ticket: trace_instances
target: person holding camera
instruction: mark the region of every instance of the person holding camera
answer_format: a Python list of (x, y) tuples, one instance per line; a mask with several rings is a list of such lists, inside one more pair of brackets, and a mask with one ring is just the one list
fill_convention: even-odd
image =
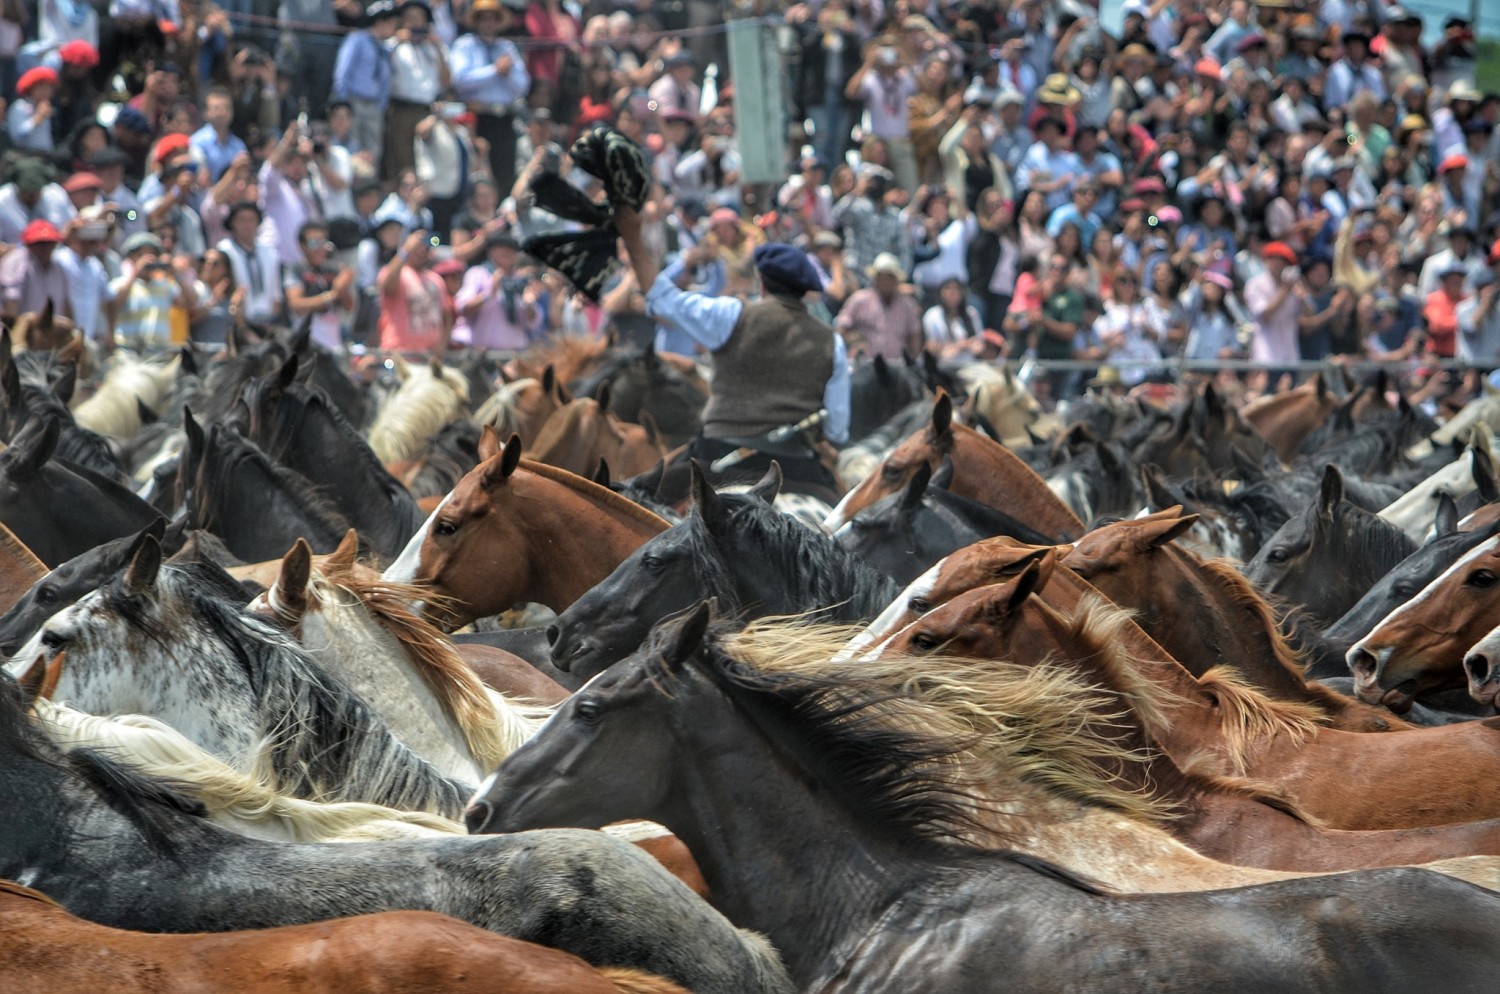
[(487, 237), (484, 262), (469, 269), (454, 300), (457, 315), (452, 340), (479, 350), (522, 351), (545, 333), (547, 313), (542, 305), (542, 291), (537, 283), (516, 272), (520, 246), (512, 235), (497, 232)]
[(351, 267), (331, 265), (334, 244), (329, 240), (327, 227), (322, 222), (310, 221), (303, 224), (297, 235), (302, 254), (301, 264), (285, 269), (284, 290), (288, 309), (294, 321), (311, 318), (311, 339), (323, 347), (336, 352), (342, 349), (344, 316), (356, 306), (353, 291), (354, 271)]
[(475, 134), (488, 143), (488, 168), (502, 190), (510, 190), (516, 174), (516, 136), (514, 114), (531, 90), (531, 79), (521, 55), (514, 43), (502, 36), (512, 25), (514, 16), (501, 0), (473, 0), (469, 7), (470, 32), (455, 40), (451, 51), (453, 88), (476, 115)]
[(163, 242), (154, 234), (142, 232), (128, 237), (123, 247), (122, 274), (112, 285), (117, 311), (113, 337), (100, 340), (106, 351), (118, 346), (140, 351), (172, 345), (172, 309), (178, 306), (189, 313), (198, 307), (198, 301), (191, 264), (183, 257), (175, 262), (165, 255)]
[(440, 359), (446, 352), (452, 327), (450, 299), (442, 278), (431, 270), (432, 243), (426, 230), (418, 229), (408, 234), (401, 248), (379, 272), (377, 282), (380, 293), (379, 344), (381, 350), (408, 353), (428, 353)]
[(386, 112), (383, 149), (381, 164), (383, 175), (388, 180), (394, 179), (415, 166), (415, 135), (418, 124), (430, 114), (432, 106), (451, 83), (447, 51), (432, 30), (432, 10), (427, 0), (405, 0), (398, 7), (402, 25), (394, 34), (395, 44), (391, 51), (391, 73), (390, 96)]
[[(215, 246), (229, 259), (235, 284), (247, 290), (242, 312), (245, 321), (253, 325), (264, 326), (280, 322), (283, 299), (280, 259), (276, 245), (259, 237), (263, 217), (260, 207), (254, 201), (245, 200), (230, 206), (225, 223), (229, 234)], [(157, 252), (161, 244), (157, 239)]]
[[(1299, 319), (1302, 309), (1302, 290), (1297, 254), (1284, 242), (1268, 242), (1261, 250), (1264, 271), (1250, 279), (1245, 286), (1244, 299), (1255, 325), (1251, 346), (1251, 358), (1253, 362), (1280, 367), (1294, 366), (1300, 359), (1299, 334)], [(1273, 371), (1272, 382), (1278, 379)]]

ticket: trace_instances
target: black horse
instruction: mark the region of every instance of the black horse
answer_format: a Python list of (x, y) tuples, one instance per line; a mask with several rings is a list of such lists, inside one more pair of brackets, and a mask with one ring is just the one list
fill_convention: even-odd
[(1051, 863), (955, 842), (973, 822), (978, 772), (961, 764), (969, 738), (957, 720), (936, 731), (888, 679), (862, 677), (857, 666), (845, 664), (795, 672), (758, 669), (705, 639), (709, 611), (701, 604), (638, 653), (573, 696), (539, 734), (506, 761), (466, 814), (471, 831), (512, 831), (538, 825), (598, 826), (628, 816), (659, 821), (688, 843), (718, 904), (733, 920), (763, 932), (778, 946), (799, 989), (824, 994), (962, 994), (1059, 991), (1256, 992), (1490, 991), (1500, 960), (1500, 897), (1472, 885), (1413, 868), (1369, 871), (1212, 892), (1113, 896)]
[(716, 597), (723, 611), (747, 620), (758, 617), (816, 612), (820, 620), (850, 622), (874, 618), (901, 590), (899, 583), (853, 556), (833, 541), (773, 509), (760, 495), (717, 495), (695, 461), (692, 465), (692, 512), (686, 519), (651, 539), (629, 556), (611, 574), (563, 612), (547, 630), (554, 665), (579, 677), (591, 677), (636, 649), (655, 622), (692, 605), (705, 596)]

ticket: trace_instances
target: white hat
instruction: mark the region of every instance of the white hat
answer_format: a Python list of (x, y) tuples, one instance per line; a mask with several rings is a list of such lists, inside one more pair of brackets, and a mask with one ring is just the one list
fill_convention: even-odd
[(895, 276), (899, 280), (904, 280), (907, 275), (898, 257), (891, 253), (885, 252), (878, 254), (868, 269), (868, 274), (873, 277), (882, 273), (888, 273)]

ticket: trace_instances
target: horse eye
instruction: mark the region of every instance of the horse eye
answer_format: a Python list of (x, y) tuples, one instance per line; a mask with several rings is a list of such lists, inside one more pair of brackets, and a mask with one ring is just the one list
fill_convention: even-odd
[(56, 591), (50, 587), (42, 587), (38, 589), (35, 599), (38, 603), (43, 604), (49, 603), (56, 599), (57, 595)]
[(661, 559), (655, 556), (645, 556), (642, 561), (642, 568), (651, 572), (658, 572), (663, 568), (663, 563)]
[(1415, 595), (1416, 591), (1414, 588), (1404, 585), (1399, 585), (1393, 588), (1392, 593), (1396, 596), (1404, 599), (1408, 599)]
[(592, 700), (578, 700), (574, 706), (574, 713), (577, 719), (585, 723), (594, 723), (602, 716), (602, 709), (598, 703)]
[(888, 479), (896, 479), (902, 476), (904, 472), (903, 467), (887, 464), (882, 467), (882, 476)]
[(1275, 563), (1282, 563), (1287, 561), (1289, 557), (1287, 551), (1282, 548), (1274, 548), (1267, 554), (1268, 561)]
[(909, 600), (908, 605), (911, 610), (920, 613), (925, 613), (931, 610), (931, 603), (925, 597), (914, 597)]
[(1497, 577), (1493, 572), (1486, 570), (1478, 570), (1469, 578), (1469, 585), (1482, 588), (1486, 588), (1495, 584)]
[(439, 520), (433, 524), (433, 534), (437, 537), (446, 537), (454, 534), (460, 529), (456, 522)]
[(912, 647), (919, 651), (928, 652), (938, 648), (939, 642), (933, 635), (922, 633), (914, 636), (911, 641)]

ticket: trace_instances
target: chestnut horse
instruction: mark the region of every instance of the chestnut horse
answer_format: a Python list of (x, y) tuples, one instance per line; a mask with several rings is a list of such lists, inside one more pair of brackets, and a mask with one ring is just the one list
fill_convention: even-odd
[(1322, 373), (1318, 372), (1306, 383), (1291, 390), (1260, 398), (1246, 405), (1239, 414), (1273, 447), (1282, 463), (1291, 463), (1303, 442), (1339, 407), (1339, 400), (1329, 390)]
[[(1161, 744), (1175, 760), (1218, 774), (1246, 776), (1276, 784), (1310, 816), (1334, 828), (1361, 830), (1407, 828), (1500, 818), (1500, 796), (1488, 788), (1500, 771), (1500, 719), (1382, 734), (1352, 733), (1325, 727), (1322, 713), (1308, 705), (1272, 700), (1218, 668), (1197, 679), (1134, 624), (1124, 627), (1120, 639), (1139, 663), (1130, 672), (1141, 687), (1154, 687), (1165, 725)], [(1078, 640), (1036, 622), (1033, 610), (1008, 614), (1006, 657), (1020, 663), (1062, 658), (1098, 682), (1107, 678)], [(1057, 609), (1073, 611), (1081, 598), (1097, 591), (1074, 574), (1071, 582), (1048, 585), (1047, 598)], [(1069, 580), (1069, 571), (1057, 571), (1059, 580)], [(908, 631), (907, 643), (918, 637)]]
[(1397, 710), (1405, 709), (1419, 695), (1441, 690), (1465, 688), (1468, 681), (1463, 662), (1468, 651), (1500, 623), (1500, 596), (1494, 588), (1500, 577), (1500, 535), (1476, 545), (1407, 602), (1396, 608), (1350, 649), (1346, 658), (1355, 679), (1355, 691), (1362, 701), (1383, 703)]
[[(1128, 758), (1111, 770), (1122, 785), (1176, 812), (1161, 827), (1202, 854), (1226, 862), (1277, 870), (1330, 871), (1433, 861), (1454, 855), (1500, 854), (1500, 819), (1456, 825), (1384, 831), (1332, 831), (1319, 826), (1272, 786), (1206, 773), (1170, 758), (1168, 709), (1174, 702), (1139, 677), (1140, 660), (1126, 647), (1131, 641), (1129, 616), (1099, 596), (1069, 590), (1059, 600), (1074, 604), (1058, 609), (1034, 595), (1068, 574), (1050, 555), (1029, 561), (1022, 571), (999, 583), (974, 589), (920, 619), (887, 644), (886, 653), (941, 651), (986, 660), (1013, 657), (1023, 627), (1042, 634), (1040, 641), (1058, 647), (1066, 659), (1089, 658), (1090, 681), (1105, 692), (1068, 701), (1070, 706), (1090, 708), (1093, 721), (1080, 719), (1078, 725), (1097, 734), (1107, 727), (1110, 744), (1126, 749)], [(1213, 672), (1202, 683), (1221, 699), (1243, 693), (1243, 688)]]
[[(483, 459), (436, 509), (383, 576), (388, 580), (425, 586), (432, 592), (424, 610), (439, 624), (455, 628), (530, 600), (561, 612), (614, 570), (626, 557), (648, 539), (668, 528), (668, 522), (605, 488), (565, 471), (521, 459), (521, 441), (514, 435), (501, 450)], [(493, 450), (494, 431), (486, 427), (480, 455)]]
[(603, 460), (621, 477), (628, 478), (650, 470), (667, 452), (653, 426), (629, 424), (608, 412), (610, 393), (607, 383), (599, 387), (595, 398), (578, 398), (566, 404), (549, 417), (527, 450), (528, 458), (586, 477), (592, 475)]
[(549, 417), (571, 399), (562, 385), (557, 381), (553, 368), (549, 364), (539, 378), (527, 377), (506, 383), (481, 405), (474, 415), (474, 421), (481, 426), (488, 425), (494, 428), (500, 438), (507, 438), (512, 434), (519, 434), (525, 447), (530, 445)]
[(47, 896), (15, 883), (0, 880), (0, 971), (9, 994), (180, 994), (209, 990), (225, 994), (389, 994), (423, 989), (451, 994), (687, 994), (682, 987), (653, 975), (619, 969), (599, 969), (566, 952), (496, 934), (440, 914), (417, 911), (395, 911), (278, 928), (206, 934), (151, 934), (107, 927), (76, 918)]
[(6, 527), (0, 523), (0, 614), (7, 612), (30, 590), (33, 585), (48, 573), (48, 567)]
[(1134, 610), (1137, 623), (1196, 677), (1221, 664), (1271, 698), (1312, 706), (1324, 716), (1330, 727), (1353, 732), (1379, 732), (1413, 728), (1386, 709), (1371, 706), (1304, 678), (1299, 660), (1281, 632), (1271, 607), (1240, 572), (1224, 561), (1207, 561), (1171, 541), (1194, 524), (1195, 518), (1175, 508), (1147, 518), (1112, 523), (1082, 536), (1061, 561), (1119, 606)]
[(1039, 533), (1064, 539), (1080, 533), (1084, 527), (1073, 512), (1030, 467), (1003, 446), (952, 421), (952, 401), (945, 392), (939, 391), (929, 424), (906, 439), (885, 458), (876, 471), (847, 493), (823, 524), (830, 535), (865, 508), (890, 495), (904, 490), (921, 462), (935, 472), (945, 457), (952, 457), (954, 471), (950, 492), (1002, 510)]

